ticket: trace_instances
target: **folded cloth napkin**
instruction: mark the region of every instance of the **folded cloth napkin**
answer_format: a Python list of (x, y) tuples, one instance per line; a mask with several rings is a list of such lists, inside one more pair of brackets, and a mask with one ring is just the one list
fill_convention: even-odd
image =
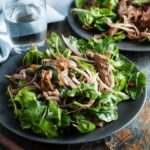
[(9, 55), (11, 49), (9, 44), (5, 41), (2, 39), (0, 39), (0, 63), (1, 63), (7, 59)]
[[(54, 22), (63, 21), (67, 15), (68, 11), (68, 9), (73, 0), (47, 0), (47, 14), (46, 12), (47, 18), (47, 23), (52, 23)], [(8, 36), (6, 36), (7, 31), (3, 15), (3, 13), (1, 13), (0, 16), (0, 38), (6, 41), (3, 45), (5, 44), (7, 45), (9, 44), (10, 46), (10, 42)], [(0, 45), (0, 62), (4, 61), (8, 58), (10, 51), (5, 50), (5, 49), (4, 45), (2, 48)], [(0, 5), (0, 11), (2, 10), (1, 6), (3, 5)], [(8, 1), (14, 1), (12, 0), (5, 0)]]
[(73, 1), (74, 0), (47, 0), (47, 19), (48, 23), (60, 21), (64, 20), (67, 15), (68, 11), (68, 9), (70, 5)]

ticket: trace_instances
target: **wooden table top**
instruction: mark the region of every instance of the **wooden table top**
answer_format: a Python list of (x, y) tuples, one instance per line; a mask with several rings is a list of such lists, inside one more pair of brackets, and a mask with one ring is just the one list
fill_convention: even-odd
[[(103, 140), (92, 143), (89, 143), (77, 145), (67, 145), (65, 146), (51, 145), (39, 143), (34, 142), (23, 139), (11, 133), (2, 127), (0, 125), (0, 150), (6, 149), (5, 147), (10, 150), (23, 150), (21, 149), (30, 150), (58, 150), (56, 149), (65, 150), (106, 150), (110, 149), (121, 150), (150, 150), (150, 86), (146, 87), (148, 88), (147, 100), (144, 106), (144, 107), (136, 119), (129, 125), (128, 126), (117, 133), (113, 134), (113, 135), (108, 137)], [(150, 52), (143, 52), (139, 53), (135, 52), (123, 52), (123, 54), (129, 58), (136, 63), (136, 64), (142, 71), (146, 73), (148, 80), (148, 85), (149, 85), (150, 81)], [(59, 23), (50, 24), (48, 28), (48, 33), (55, 32), (59, 34), (60, 35), (64, 34), (63, 35), (67, 36), (69, 35), (73, 35), (77, 36), (71, 29), (66, 21)]]

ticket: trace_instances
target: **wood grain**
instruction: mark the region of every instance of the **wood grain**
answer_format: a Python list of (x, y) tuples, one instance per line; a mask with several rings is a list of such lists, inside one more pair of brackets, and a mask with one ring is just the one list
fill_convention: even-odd
[(6, 149), (11, 150), (22, 150), (24, 149), (17, 144), (5, 136), (4, 134), (0, 133), (0, 144), (2, 144)]

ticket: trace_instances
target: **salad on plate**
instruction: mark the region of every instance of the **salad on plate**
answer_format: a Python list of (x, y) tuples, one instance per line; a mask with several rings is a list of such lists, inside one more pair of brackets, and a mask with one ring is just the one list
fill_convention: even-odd
[(89, 42), (82, 39), (78, 39), (72, 36), (66, 37), (62, 36), (62, 40), (56, 33), (52, 33), (47, 40), (49, 47), (44, 51), (39, 51), (37, 47), (34, 47), (30, 50), (26, 52), (23, 58), (22, 63), (15, 73), (10, 75), (6, 75), (6, 78), (10, 81), (10, 85), (7, 88), (7, 93), (9, 96), (10, 102), (13, 108), (15, 117), (19, 121), (20, 125), (23, 129), (29, 129), (38, 134), (51, 138), (64, 134), (72, 130), (83, 134), (91, 132), (96, 128), (102, 128), (107, 124), (118, 119), (119, 116), (118, 111), (118, 104), (124, 101), (136, 101), (143, 92), (146, 84), (146, 78), (144, 73), (137, 71), (135, 64), (129, 61), (119, 54), (118, 47), (114, 44), (114, 40), (110, 37), (106, 37), (98, 40), (94, 38), (89, 39)]
[(72, 12), (77, 14), (79, 20), (85, 30), (89, 30), (96, 29), (98, 34), (95, 35), (96, 38), (102, 38), (106, 36), (116, 37), (117, 35), (117, 41), (120, 41), (125, 38), (135, 42), (139, 42), (148, 41), (150, 40), (150, 0), (75, 0), (75, 8), (72, 9)]

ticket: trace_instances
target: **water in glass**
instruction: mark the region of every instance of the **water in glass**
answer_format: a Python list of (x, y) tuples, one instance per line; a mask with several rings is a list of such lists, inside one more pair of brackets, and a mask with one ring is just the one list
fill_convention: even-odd
[(4, 13), (5, 17), (5, 20), (7, 27), (9, 35), (14, 45), (29, 45), (32, 43), (38, 43), (43, 42), (46, 38), (47, 25), (45, 13), (45, 6), (40, 3), (35, 3), (18, 2), (14, 3), (5, 9)]

